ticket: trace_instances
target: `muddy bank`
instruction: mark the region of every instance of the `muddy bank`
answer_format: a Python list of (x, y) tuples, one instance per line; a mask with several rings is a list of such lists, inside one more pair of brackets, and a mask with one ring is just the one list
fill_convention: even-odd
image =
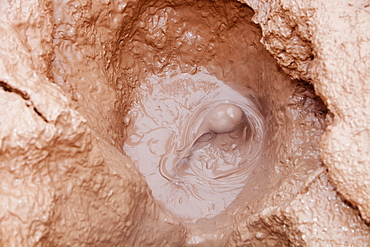
[(370, 53), (369, 48), (370, 34), (366, 27), (370, 20), (369, 5), (365, 0), (354, 3), (347, 1), (340, 1), (335, 7), (325, 2), (307, 3), (303, 4), (289, 1), (276, 1), (268, 3), (262, 3), (258, 1), (246, 1), (257, 12), (253, 19), (261, 25), (264, 37), (262, 41), (286, 72), (294, 77), (311, 81), (314, 85), (317, 93), (324, 101), (329, 109), (334, 115), (334, 121), (325, 132), (321, 142), (321, 157), (328, 169), (330, 177), (339, 192), (352, 204), (359, 209), (362, 217), (365, 221), (369, 222), (370, 188), (368, 182), (370, 178), (369, 164), (370, 158), (366, 150), (369, 150), (369, 144), (368, 125), (370, 117), (368, 112), (369, 72), (369, 61)]
[[(369, 229), (363, 220), (367, 220), (367, 200), (369, 191), (366, 187), (368, 176), (365, 151), (368, 138), (362, 137), (368, 130), (358, 132), (368, 121), (365, 104), (366, 90), (356, 94), (348, 89), (360, 90), (366, 87), (367, 70), (353, 69), (347, 61), (348, 66), (334, 66), (344, 61), (344, 51), (326, 46), (328, 38), (339, 22), (350, 25), (353, 16), (364, 18), (366, 6), (357, 6), (330, 8), (324, 4), (310, 6), (281, 2), (262, 3), (247, 2), (252, 8), (237, 2), (208, 1), (188, 2), (183, 1), (95, 2), (86, 1), (20, 2), (2, 5), (1, 29), (3, 44), (0, 49), (1, 99), (6, 110), (1, 117), (1, 213), (2, 245), (158, 245), (183, 246), (197, 245), (216, 246), (251, 244), (281, 245), (343, 244), (349, 242), (364, 246), (369, 240)], [(221, 101), (238, 105), (249, 120), (249, 128), (263, 129), (263, 135), (250, 150), (263, 150), (254, 159), (237, 159), (249, 153), (249, 142), (236, 142), (233, 149), (217, 144), (218, 138), (229, 141), (241, 139), (217, 135), (194, 148), (186, 158), (187, 166), (181, 170), (174, 161), (165, 169), (179, 181), (159, 180), (161, 158), (181, 157), (180, 151), (195, 138), (203, 117)], [(335, 37), (345, 45), (356, 37), (364, 22), (359, 22), (352, 37)], [(233, 168), (248, 165), (252, 169), (240, 169), (236, 179), (230, 175)], [(350, 20), (337, 17), (343, 10), (349, 12)], [(352, 55), (353, 61), (362, 61), (366, 54)], [(252, 109), (260, 121), (254, 121), (247, 109)], [(334, 22), (322, 17), (329, 10)], [(364, 44), (362, 40), (354, 49), (359, 50)], [(181, 198), (181, 191), (193, 191)], [(193, 190), (180, 184), (190, 183)], [(223, 198), (220, 203), (211, 198)]]

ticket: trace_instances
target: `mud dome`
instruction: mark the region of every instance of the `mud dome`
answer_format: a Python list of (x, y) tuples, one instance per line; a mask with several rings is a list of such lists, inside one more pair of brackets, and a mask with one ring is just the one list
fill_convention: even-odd
[[(319, 48), (320, 42), (306, 18), (314, 18), (311, 12), (285, 5), (277, 0), (270, 4), (251, 1), (250, 6), (234, 1), (66, 1), (29, 1), (3, 4), (0, 31), (3, 37), (0, 58), (0, 101), (6, 110), (0, 118), (0, 155), (1, 180), (0, 202), (1, 245), (28, 246), (38, 245), (45, 246), (89, 245), (96, 246), (231, 246), (251, 245), (278, 246), (329, 244), (366, 246), (370, 240), (366, 205), (367, 191), (351, 195), (340, 174), (337, 161), (324, 148), (323, 163), (320, 158), (320, 137), (328, 138), (340, 114), (334, 97), (325, 91), (325, 80), (314, 66), (324, 53)], [(242, 111), (240, 125), (223, 132), (201, 126), (219, 104), (229, 104)], [(314, 83), (325, 101), (315, 94)], [(322, 147), (332, 147), (324, 140)], [(305, 12), (298, 18), (295, 14)]]

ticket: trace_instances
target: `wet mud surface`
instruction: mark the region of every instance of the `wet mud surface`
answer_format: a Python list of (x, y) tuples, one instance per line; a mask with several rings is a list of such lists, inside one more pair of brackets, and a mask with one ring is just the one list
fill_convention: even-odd
[[(154, 197), (160, 201), (175, 214), (187, 220), (194, 221), (201, 218), (210, 218), (220, 213), (234, 200), (242, 189), (246, 180), (259, 163), (263, 148), (265, 121), (256, 104), (214, 77), (206, 74), (188, 75), (184, 74), (167, 78), (153, 77), (145, 83), (141, 84), (137, 91), (140, 99), (130, 112), (132, 125), (128, 132), (129, 137), (124, 146), (125, 151), (138, 167), (152, 189)], [(209, 131), (209, 114), (214, 114), (215, 109), (220, 111), (220, 106), (226, 103), (238, 106), (243, 113), (241, 126), (233, 126), (230, 120), (221, 129)], [(230, 110), (238, 109), (229, 106)], [(223, 116), (219, 121), (223, 120), (227, 116)]]
[[(125, 116), (127, 138), (122, 146), (123, 150), (135, 164), (145, 177), (155, 199), (187, 225), (194, 238), (188, 243), (215, 241), (232, 230), (234, 219), (248, 208), (251, 215), (267, 205), (277, 205), (294, 198), (304, 184), (306, 173), (321, 174), (315, 171), (321, 167), (319, 159), (319, 139), (326, 126), (325, 118), (326, 108), (309, 85), (292, 80), (279, 69), (274, 60), (260, 43), (261, 36), (259, 28), (251, 22), (253, 11), (245, 5), (236, 2), (216, 3), (211, 1), (191, 2), (175, 1), (145, 5), (136, 12), (134, 7), (131, 13), (136, 16), (120, 48), (124, 55), (117, 60), (124, 73), (123, 81), (132, 87), (130, 110)], [(213, 131), (203, 130), (202, 124), (207, 123), (206, 116), (221, 104), (231, 104), (241, 108), (246, 118), (244, 137), (231, 138), (230, 133), (217, 134)], [(282, 193), (278, 187), (286, 183), (291, 185)]]
[[(229, 2), (222, 6), (209, 1), (189, 3), (178, 1), (171, 4), (159, 3), (155, 6), (144, 8), (131, 32), (130, 41), (121, 48), (125, 51), (122, 63), (129, 81), (136, 81), (133, 97), (134, 102), (127, 118), (129, 125), (127, 132), (128, 137), (123, 145), (125, 153), (132, 159), (145, 177), (156, 199), (160, 201), (172, 212), (186, 222), (194, 222), (202, 218), (212, 218), (226, 209), (242, 190), (249, 176), (261, 161), (265, 136), (265, 120), (262, 114), (261, 103), (255, 91), (237, 83), (242, 80), (245, 85), (257, 83), (249, 81), (253, 75), (242, 75), (239, 65), (255, 56), (257, 37), (253, 32), (256, 27), (249, 21), (253, 12), (246, 6), (236, 2)], [(238, 133), (218, 133), (208, 130), (206, 117), (219, 105), (227, 103), (241, 108), (246, 119)], [(233, 37), (246, 41), (238, 48)]]
[[(261, 245), (266, 246), (342, 245), (351, 241), (360, 247), (369, 243), (369, 227), (361, 220), (357, 208), (344, 200), (329, 179), (330, 173), (320, 161), (320, 150), (331, 151), (320, 143), (323, 133), (333, 134), (329, 125), (334, 125), (350, 115), (344, 114), (331, 114), (310, 83), (292, 79), (285, 71), (295, 78), (312, 79), (310, 69), (319, 68), (328, 82), (314, 84), (333, 92), (321, 93), (329, 107), (341, 95), (336, 93), (347, 88), (334, 85), (326, 70), (317, 58), (331, 64), (338, 60), (312, 56), (313, 50), (327, 42), (322, 32), (327, 30), (306, 19), (311, 12), (301, 7), (325, 2), (306, 2), (302, 5), (282, 6), (290, 1), (254, 2), (255, 13), (246, 5), (233, 1), (98, 1), (30, 1), (4, 4), (0, 25), (4, 44), (0, 48), (0, 90), (6, 111), (0, 116), (3, 126), (0, 135), (3, 155), (1, 193), (3, 204), (0, 223), (5, 237), (0, 239), (1, 246), (123, 245), (128, 246), (227, 246)], [(252, 17), (260, 22), (264, 37), (259, 26), (252, 22)], [(338, 135), (341, 145), (347, 140)], [(343, 171), (350, 171), (342, 161)], [(360, 194), (352, 194), (362, 200)]]

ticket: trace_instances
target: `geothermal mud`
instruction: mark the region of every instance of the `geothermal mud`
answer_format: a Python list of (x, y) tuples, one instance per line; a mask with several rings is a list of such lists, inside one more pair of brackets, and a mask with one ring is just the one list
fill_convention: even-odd
[[(235, 1), (76, 1), (30, 1), (7, 1), (1, 4), (0, 33), (3, 37), (0, 49), (0, 103), (5, 108), (0, 117), (0, 246), (241, 246), (368, 245), (370, 236), (369, 227), (361, 219), (357, 206), (366, 220), (368, 216), (368, 177), (365, 155), (355, 156), (367, 149), (358, 141), (368, 132), (355, 129), (361, 127), (368, 131), (366, 86), (364, 62), (356, 45), (366, 33), (366, 4), (342, 1), (333, 7), (329, 1), (249, 1), (255, 12), (247, 6)], [(230, 115), (223, 107), (229, 105), (235, 111), (241, 110), (229, 129), (219, 123), (207, 120), (215, 113)], [(343, 25), (358, 33), (343, 36)], [(328, 177), (333, 178), (337, 187), (352, 204), (344, 200)], [(321, 149), (326, 167), (320, 161), (320, 138), (325, 134)], [(311, 81), (326, 102), (317, 96)], [(252, 20), (260, 21), (262, 31)], [(349, 39), (339, 47), (334, 44)], [(306, 81), (293, 80), (283, 70), (295, 78)]]
[[(222, 212), (237, 196), (243, 188), (246, 181), (261, 160), (264, 137), (264, 119), (257, 104), (242, 95), (214, 77), (206, 74), (199, 73), (193, 76), (184, 74), (171, 77), (153, 77), (136, 89), (138, 98), (130, 113), (131, 125), (128, 132), (129, 138), (125, 141), (124, 150), (134, 162), (145, 177), (153, 192), (154, 197), (160, 201), (175, 214), (189, 221), (195, 221), (201, 218), (210, 218)], [(232, 104), (239, 107), (243, 113), (239, 126), (235, 126), (226, 119), (208, 119), (210, 113), (220, 108), (220, 104)], [(220, 121), (213, 123), (213, 130), (206, 121)], [(251, 91), (244, 94), (251, 95)]]

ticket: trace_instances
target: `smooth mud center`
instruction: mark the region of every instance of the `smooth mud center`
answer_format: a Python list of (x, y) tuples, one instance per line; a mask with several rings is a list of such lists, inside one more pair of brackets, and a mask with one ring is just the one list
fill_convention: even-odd
[(129, 132), (130, 136), (124, 146), (125, 151), (137, 165), (140, 171), (146, 178), (149, 185), (152, 189), (154, 197), (160, 201), (175, 214), (188, 220), (194, 220), (215, 216), (225, 209), (239, 194), (252, 171), (259, 163), (263, 145), (264, 133), (264, 120), (257, 105), (253, 102), (214, 77), (207, 74), (199, 73), (195, 75), (182, 74), (166, 77), (153, 77), (139, 87), (138, 92), (140, 98), (131, 111), (130, 116), (134, 120)]

